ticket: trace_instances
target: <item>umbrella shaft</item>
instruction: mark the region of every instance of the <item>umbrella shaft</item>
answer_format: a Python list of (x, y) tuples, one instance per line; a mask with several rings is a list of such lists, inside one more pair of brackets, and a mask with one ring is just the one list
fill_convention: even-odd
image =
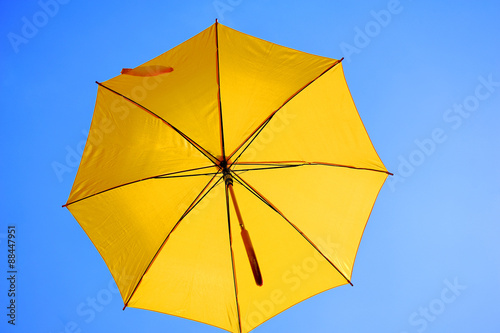
[(242, 216), (235, 196), (232, 184), (229, 184), (228, 187), (232, 200), (240, 226), (243, 231), (245, 229)]

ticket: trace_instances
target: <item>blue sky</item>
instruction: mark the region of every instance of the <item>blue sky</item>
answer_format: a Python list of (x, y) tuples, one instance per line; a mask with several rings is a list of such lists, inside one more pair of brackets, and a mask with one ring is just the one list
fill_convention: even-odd
[[(500, 332), (499, 282), (500, 188), (498, 165), (500, 161), (500, 57), (500, 5), (494, 1), (368, 1), (348, 3), (339, 1), (255, 1), (245, 0), (195, 1), (30, 1), (0, 3), (1, 140), (0, 179), (0, 332), (223, 332), (217, 328), (168, 315), (130, 308), (122, 312), (123, 304), (105, 264), (81, 228), (68, 211), (62, 208), (69, 194), (92, 117), (98, 82), (116, 76), (123, 67), (134, 67), (166, 51), (211, 25), (217, 16), (221, 24), (275, 43), (332, 58), (344, 58), (344, 72), (355, 102), (376, 149), (389, 170), (395, 174), (382, 188), (361, 242), (352, 279), (355, 287), (345, 286), (322, 293), (295, 306), (253, 330), (257, 333), (272, 332)], [(8, 226), (16, 226), (16, 327), (8, 324), (7, 238)], [(53, 165), (64, 166), (64, 172), (56, 172)]]

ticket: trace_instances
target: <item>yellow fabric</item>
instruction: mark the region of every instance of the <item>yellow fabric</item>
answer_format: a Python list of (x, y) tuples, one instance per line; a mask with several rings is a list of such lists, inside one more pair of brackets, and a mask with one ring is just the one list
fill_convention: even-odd
[[(209, 324), (231, 332), (248, 332), (263, 322), (299, 302), (320, 292), (349, 283), (363, 231), (379, 191), (388, 173), (372, 145), (355, 107), (345, 81), (342, 65), (337, 60), (304, 53), (264, 41), (216, 24), (180, 45), (135, 69), (129, 69), (99, 86), (89, 137), (67, 206), (92, 241), (109, 268), (127, 306), (157, 311)], [(258, 260), (264, 283), (260, 288), (255, 284), (232, 201), (228, 199), (219, 162), (224, 155), (230, 158), (235, 194)]]
[(269, 162), (300, 161), (328, 163), (387, 171), (374, 149), (356, 110), (349, 91), (345, 82), (341, 63), (339, 63), (292, 99), (272, 118), (249, 148), (240, 157), (237, 162)]
[(317, 56), (301, 52), (273, 44), (220, 25), (219, 30), (220, 70), (221, 97), (224, 128), (224, 139), (226, 147), (226, 155), (230, 155), (271, 113), (279, 108), (289, 97), (314, 79), (324, 71), (335, 63), (334, 59)]
[(216, 46), (215, 41), (215, 26), (212, 26), (197, 35), (169, 51), (145, 63), (139, 67), (163, 66), (170, 67), (174, 70), (165, 74), (152, 77), (140, 77), (128, 75), (120, 75), (107, 81), (103, 82), (104, 85), (132, 99), (157, 114), (175, 127), (183, 130), (187, 136), (197, 142), (215, 156), (221, 155), (219, 116), (217, 94)]
[(120, 187), (88, 198), (67, 207), (85, 231), (104, 259), (115, 280), (124, 300), (128, 299), (154, 255), (175, 224), (193, 201), (209, 180), (204, 177), (195, 177), (160, 179), (151, 179)]
[(152, 116), (137, 106), (105, 88), (98, 87), (97, 100), (91, 127), (79, 169), (68, 202), (72, 202), (114, 187), (150, 177), (201, 167), (210, 166), (211, 162), (171, 128), (156, 117)]

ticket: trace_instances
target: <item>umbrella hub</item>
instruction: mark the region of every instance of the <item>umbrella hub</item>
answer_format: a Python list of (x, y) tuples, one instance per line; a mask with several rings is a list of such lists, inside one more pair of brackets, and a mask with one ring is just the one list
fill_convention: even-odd
[(230, 171), (228, 167), (227, 162), (228, 161), (224, 160), (220, 162), (220, 166), (222, 169), (223, 177), (226, 185), (233, 185), (233, 182), (232, 177), (230, 173)]

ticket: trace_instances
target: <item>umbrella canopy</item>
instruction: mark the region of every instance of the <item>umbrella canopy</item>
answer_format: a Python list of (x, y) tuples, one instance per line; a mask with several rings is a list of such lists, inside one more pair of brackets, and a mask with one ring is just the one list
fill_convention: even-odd
[(121, 293), (125, 306), (157, 311), (210, 324), (232, 332), (248, 332), (266, 320), (312, 295), (350, 282), (354, 261), (364, 228), (379, 191), (389, 173), (375, 151), (357, 112), (344, 78), (341, 61), (293, 50), (236, 31), (217, 23), (180, 45), (134, 69), (124, 69), (120, 75), (98, 85), (97, 99), (90, 132), (79, 169), (66, 206), (87, 234), (105, 261)]

